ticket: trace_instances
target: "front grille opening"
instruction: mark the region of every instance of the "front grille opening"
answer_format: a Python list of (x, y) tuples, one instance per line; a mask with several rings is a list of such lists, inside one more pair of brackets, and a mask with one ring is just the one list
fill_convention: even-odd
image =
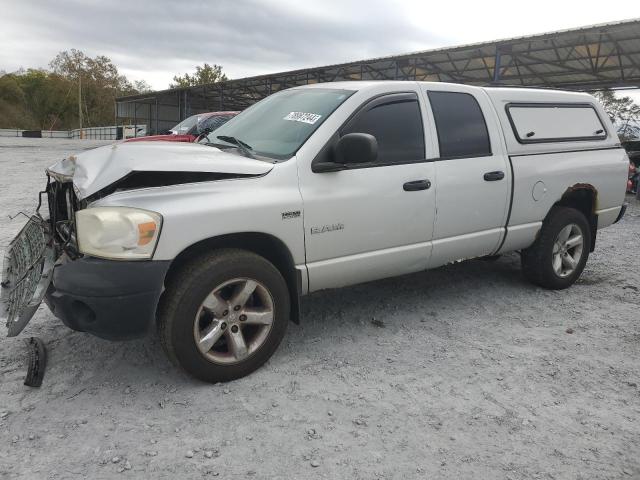
[(49, 221), (55, 244), (68, 254), (75, 259), (78, 255), (76, 238), (75, 217), (75, 213), (80, 207), (80, 206), (74, 191), (72, 182), (65, 182), (63, 183), (49, 179), (46, 190), (47, 194), (49, 214)]

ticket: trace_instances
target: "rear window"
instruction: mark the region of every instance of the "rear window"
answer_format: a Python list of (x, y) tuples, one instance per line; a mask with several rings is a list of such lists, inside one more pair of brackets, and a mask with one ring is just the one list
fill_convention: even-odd
[(488, 131), (482, 111), (476, 99), (471, 94), (455, 92), (429, 91), (428, 95), (435, 120), (441, 159), (464, 158), (487, 156), (492, 155)]
[(517, 140), (521, 143), (538, 143), (595, 140), (604, 140), (607, 136), (607, 132), (596, 111), (592, 105), (588, 104), (509, 104), (506, 108), (511, 125)]

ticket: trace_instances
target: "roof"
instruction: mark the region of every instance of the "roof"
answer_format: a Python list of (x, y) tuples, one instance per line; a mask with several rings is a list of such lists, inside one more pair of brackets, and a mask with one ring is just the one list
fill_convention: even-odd
[(261, 96), (291, 86), (337, 80), (372, 80), (391, 79), (444, 81), (480, 85), (492, 84), (553, 87), (569, 89), (640, 87), (640, 18), (623, 21), (589, 26), (534, 35), (429, 50), (364, 60), (237, 79), (208, 85), (167, 90), (132, 96), (122, 97), (118, 101), (137, 100), (170, 92), (208, 89), (215, 90), (245, 90), (245, 94), (257, 93)]

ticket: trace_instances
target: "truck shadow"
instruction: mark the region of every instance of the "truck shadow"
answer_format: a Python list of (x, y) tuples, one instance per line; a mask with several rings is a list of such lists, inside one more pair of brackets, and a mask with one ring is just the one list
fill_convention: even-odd
[[(521, 276), (519, 254), (505, 255), (495, 261), (475, 260), (449, 265), (436, 269), (334, 290), (326, 290), (309, 295), (303, 299), (301, 325), (291, 325), (283, 343), (266, 368), (274, 368), (296, 363), (297, 356), (313, 341), (315, 350), (335, 346), (331, 338), (340, 335), (358, 335), (363, 328), (392, 327), (375, 331), (377, 337), (384, 338), (385, 333), (392, 334), (392, 329), (408, 322), (436, 322), (439, 314), (457, 309), (462, 316), (470, 309), (482, 310), (485, 303), (494, 305), (498, 298), (503, 303), (527, 290), (537, 290)], [(54, 341), (50, 378), (58, 374), (74, 377), (70, 384), (99, 386), (116, 378), (119, 384), (151, 383), (205, 385), (188, 377), (168, 362), (155, 333), (146, 338), (127, 342), (110, 342), (82, 333), (56, 330), (61, 337)]]
[(410, 322), (429, 322), (436, 318), (440, 312), (459, 309), (461, 314), (469, 307), (482, 310), (484, 304), (494, 305), (498, 299), (504, 303), (518, 292), (538, 289), (525, 280), (521, 273), (519, 254), (510, 254), (493, 261), (478, 259), (443, 266), (436, 269), (380, 280), (336, 290), (319, 291), (303, 298), (301, 326), (289, 329), (290, 345), (309, 336), (319, 335), (323, 332), (353, 328), (358, 329), (364, 325), (381, 327)]

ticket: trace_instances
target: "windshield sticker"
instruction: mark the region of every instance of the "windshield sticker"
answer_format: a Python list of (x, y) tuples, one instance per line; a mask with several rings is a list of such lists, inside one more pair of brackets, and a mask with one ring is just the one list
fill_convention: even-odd
[(310, 124), (314, 124), (320, 119), (322, 115), (312, 113), (298, 112), (291, 112), (282, 119), (284, 120), (295, 121)]

